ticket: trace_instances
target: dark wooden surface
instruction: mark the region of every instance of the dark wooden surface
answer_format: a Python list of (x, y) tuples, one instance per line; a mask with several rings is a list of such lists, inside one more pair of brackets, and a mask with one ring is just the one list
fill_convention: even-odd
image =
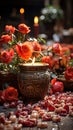
[[(42, 129), (35, 127), (30, 127), (32, 128), (28, 127), (25, 128), (24, 126), (22, 130), (73, 130), (73, 117), (69, 117), (68, 114), (66, 117), (62, 117), (61, 122), (59, 123), (54, 123), (50, 121), (48, 123), (48, 128)], [(0, 113), (3, 112), (7, 114), (8, 113), (11, 111), (15, 111), (15, 109), (11, 108), (13, 109), (10, 108), (6, 109), (2, 106), (0, 106)]]

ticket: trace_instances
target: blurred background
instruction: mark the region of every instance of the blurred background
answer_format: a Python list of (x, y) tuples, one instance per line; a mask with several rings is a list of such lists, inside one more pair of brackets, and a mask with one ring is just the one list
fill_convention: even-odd
[[(61, 35), (67, 36), (68, 39), (64, 38), (69, 42), (69, 36), (72, 43), (72, 39), (71, 38), (73, 38), (73, 7), (73, 0), (10, 0), (1, 0), (0, 3), (0, 32), (2, 32), (6, 24), (16, 26), (18, 26), (18, 24), (22, 23), (22, 22), (28, 25), (32, 31), (31, 31), (30, 35), (33, 36), (34, 34), (34, 17), (37, 16), (38, 16), (39, 20), (39, 34), (43, 34), (47, 35), (48, 39), (54, 39), (56, 41), (60, 41), (61, 39)], [(57, 17), (57, 10), (55, 9), (61, 9), (61, 15), (62, 17)], [(44, 23), (48, 23), (47, 29), (46, 31), (46, 28)], [(22, 8), (25, 10), (22, 12), (20, 12), (21, 7)], [(50, 10), (49, 9), (50, 6), (55, 7)], [(53, 32), (51, 32), (49, 27), (48, 26), (50, 26)], [(58, 11), (58, 16), (60, 16), (59, 13)], [(50, 15), (48, 15), (49, 11), (50, 13)], [(50, 24), (51, 22), (52, 24), (52, 25)], [(48, 30), (50, 31), (48, 32), (47, 30)], [(45, 8), (45, 13), (44, 11)], [(45, 16), (46, 13), (47, 15)], [(49, 21), (48, 19), (49, 17)], [(53, 24), (54, 22), (54, 26)], [(52, 29), (53, 27), (53, 31)], [(45, 17), (42, 17), (43, 16)], [(56, 20), (55, 18), (56, 17)], [(57, 19), (58, 18), (58, 21)]]

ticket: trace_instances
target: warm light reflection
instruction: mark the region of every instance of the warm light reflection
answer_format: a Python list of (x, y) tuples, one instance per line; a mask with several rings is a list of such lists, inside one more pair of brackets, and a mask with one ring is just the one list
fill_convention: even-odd
[(35, 62), (35, 57), (33, 57), (32, 62), (32, 66)]
[(38, 17), (36, 15), (34, 18), (34, 24), (38, 24)]
[(21, 15), (22, 14), (25, 12), (24, 8), (21, 8), (20, 11)]

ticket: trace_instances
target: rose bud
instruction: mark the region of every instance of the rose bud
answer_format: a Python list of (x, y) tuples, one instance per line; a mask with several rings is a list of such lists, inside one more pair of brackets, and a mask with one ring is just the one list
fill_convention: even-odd
[(17, 118), (16, 119), (16, 115), (11, 115), (9, 118), (10, 121), (15, 122), (16, 122)]
[(9, 106), (9, 103), (4, 103), (4, 107), (7, 108), (9, 108), (10, 104)]
[(47, 113), (48, 112), (44, 109), (42, 109), (39, 111), (39, 115), (40, 117)]
[(0, 123), (0, 130), (4, 130), (4, 124)]
[(0, 114), (0, 118), (1, 116), (5, 117), (5, 113), (1, 112)]
[(11, 124), (13, 122), (10, 120), (5, 120), (5, 125)]
[(10, 111), (7, 116), (8, 120), (10, 116), (15, 114), (14, 113), (13, 111)]
[(52, 117), (52, 121), (55, 122), (60, 122), (61, 121), (61, 117), (59, 115), (55, 115)]
[(56, 110), (55, 109), (55, 106), (51, 103), (48, 102), (47, 106), (47, 110), (52, 111)]
[(37, 124), (37, 127), (41, 129), (47, 128), (48, 127), (48, 123), (46, 122), (40, 122), (40, 120)]
[(32, 112), (31, 117), (31, 118), (35, 118), (38, 119), (39, 117), (39, 116), (38, 112)]
[(3, 124), (5, 123), (5, 117), (4, 116), (0, 116), (0, 123), (4, 123)]
[(61, 112), (63, 108), (64, 107), (58, 107), (60, 108), (56, 108), (55, 111), (57, 114), (61, 113)]
[(28, 112), (26, 111), (22, 111), (21, 110), (20, 115), (27, 116), (28, 114)]
[(28, 127), (32, 127), (36, 126), (36, 120), (34, 119), (25, 119), (27, 120), (23, 120), (23, 126)]
[(22, 126), (22, 124), (15, 124), (14, 126), (14, 130), (21, 130)]
[(67, 110), (66, 109), (62, 109), (60, 113), (61, 116), (66, 116), (67, 114)]
[(45, 121), (51, 121), (52, 119), (52, 118), (51, 114), (47, 114), (49, 113), (45, 114), (42, 116), (42, 120)]
[(3, 130), (13, 130), (13, 125), (9, 124), (8, 125), (4, 125), (4, 127), (5, 129)]
[(16, 103), (15, 102), (11, 102), (9, 105), (9, 107), (14, 108), (16, 107)]
[(67, 113), (69, 112), (69, 107), (70, 106), (66, 105), (65, 104), (64, 109), (66, 109)]
[(57, 92), (63, 92), (64, 88), (64, 86), (62, 82), (58, 81), (57, 81), (52, 85), (52, 89), (54, 93)]
[(18, 120), (18, 124), (22, 124), (23, 126), (24, 122), (24, 119), (23, 118), (19, 118)]
[(73, 117), (73, 111), (71, 110), (70, 109), (69, 116)]

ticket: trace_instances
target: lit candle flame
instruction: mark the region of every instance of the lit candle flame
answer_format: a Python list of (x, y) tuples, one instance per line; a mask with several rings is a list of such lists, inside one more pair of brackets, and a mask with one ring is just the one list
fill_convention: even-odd
[(35, 62), (35, 56), (32, 60), (32, 66)]
[(34, 24), (38, 24), (38, 17), (36, 15), (34, 18)]
[(20, 14), (24, 14), (25, 11), (24, 8), (21, 8), (20, 10)]

